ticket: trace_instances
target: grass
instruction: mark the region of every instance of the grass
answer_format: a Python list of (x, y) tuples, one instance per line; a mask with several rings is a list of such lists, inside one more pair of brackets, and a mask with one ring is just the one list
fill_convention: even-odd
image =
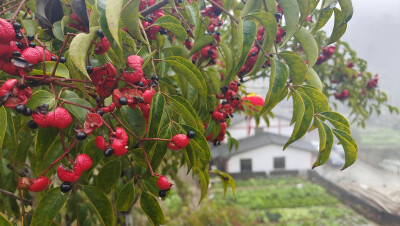
[(386, 147), (396, 147), (400, 146), (400, 131), (385, 127), (373, 126), (369, 126), (364, 129), (361, 129), (357, 130), (361, 138), (361, 145), (369, 147), (373, 146)]

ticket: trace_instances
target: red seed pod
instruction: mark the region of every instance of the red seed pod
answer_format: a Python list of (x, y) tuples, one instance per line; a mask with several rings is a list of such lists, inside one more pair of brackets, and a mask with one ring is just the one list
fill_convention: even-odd
[(59, 129), (64, 129), (68, 127), (72, 122), (73, 120), (71, 116), (67, 110), (63, 108), (59, 107), (57, 107), (54, 112), (50, 112), (46, 115), (48, 122), (49, 125), (55, 127)]
[(92, 164), (92, 160), (88, 155), (84, 154), (79, 154), (76, 158), (76, 160), (74, 166), (74, 171), (79, 174), (80, 174), (87, 170), (91, 168)]
[[(185, 134), (178, 134), (172, 137), (172, 143), (175, 144), (176, 147), (180, 149), (172, 149), (175, 150), (179, 150), (185, 148), (189, 143), (189, 137)], [(172, 144), (168, 144), (169, 148), (170, 146), (174, 148), (175, 148)]]
[(18, 185), (18, 187), (23, 189), (25, 188), (29, 188), (31, 185), (29, 178), (25, 177), (19, 177), (18, 180), (19, 180)]
[(111, 138), (112, 136), (112, 141), (111, 148), (113, 149), (114, 153), (114, 155), (119, 156), (125, 154), (127, 151), (127, 145), (129, 137), (128, 136), (124, 129), (117, 127), (116, 130), (117, 131), (110, 136)]
[(88, 135), (90, 135), (93, 131), (103, 125), (103, 120), (101, 116), (97, 113), (88, 113), (86, 117), (86, 119), (84, 125), (84, 132)]
[(237, 82), (236, 81), (232, 81), (234, 82), (229, 83), (228, 88), (233, 91), (237, 93), (239, 90), (239, 86)]
[(8, 79), (0, 88), (0, 97), (1, 97), (5, 96), (9, 94), (13, 91), (14, 87), (19, 84), (19, 81), (16, 79)]
[(143, 61), (143, 60), (140, 56), (136, 55), (130, 55), (127, 59), (127, 63), (130, 68), (134, 69), (138, 70), (137, 69), (142, 67)]
[(159, 189), (162, 190), (169, 190), (171, 186), (171, 185), (166, 177), (162, 176), (160, 176), (157, 181), (158, 182), (156, 182)]
[(150, 104), (155, 93), (155, 90), (153, 89), (148, 90), (144, 91), (142, 95), (144, 99), (144, 103)]
[(20, 49), (19, 49), (14, 41), (11, 41), (9, 44), (8, 48), (8, 52), (7, 53), (4, 57), (7, 59), (11, 59), (13, 56), (13, 52), (20, 52)]
[[(30, 47), (25, 49), (21, 54), (21, 55), (24, 59), (30, 63), (35, 65), (43, 61), (43, 48), (38, 46), (34, 47), (36, 48), (32, 48)], [(45, 60), (50, 62), (52, 54), (46, 49), (45, 50)]]
[(144, 117), (145, 117), (145, 118), (147, 122), (149, 117), (150, 111), (150, 109), (151, 105), (149, 104), (141, 103), (140, 102), (139, 107), (142, 112)]
[(51, 183), (51, 182), (47, 177), (43, 176), (40, 176), (42, 177), (31, 179), (30, 178), (31, 185), (29, 189), (27, 190), (35, 192), (40, 192), (48, 188), (48, 187)]
[(104, 37), (98, 42), (97, 42), (94, 50), (95, 54), (100, 55), (104, 54), (105, 53), (109, 50), (110, 46), (110, 44), (107, 38), (105, 37)]
[(105, 151), (107, 145), (104, 138), (105, 137), (99, 136), (98, 135), (95, 139), (95, 145), (100, 149), (103, 151)]
[(64, 182), (72, 182), (76, 181), (80, 178), (81, 174), (74, 171), (66, 167), (62, 164), (60, 164), (57, 168), (57, 175), (60, 180)]
[(13, 97), (9, 97), (5, 103), (3, 105), (9, 108), (15, 108), (16, 106), (21, 104), (25, 106), (28, 101), (28, 100), (32, 95), (32, 89), (31, 91), (30, 87), (27, 87), (23, 90), (21, 90), (16, 87), (14, 90), (13, 95)]
[(224, 113), (218, 111), (214, 111), (212, 114), (213, 119), (215, 119), (217, 121), (224, 121), (226, 119)]
[(7, 43), (8, 43), (14, 39), (16, 35), (15, 31), (12, 25), (7, 20), (0, 18), (0, 42)]

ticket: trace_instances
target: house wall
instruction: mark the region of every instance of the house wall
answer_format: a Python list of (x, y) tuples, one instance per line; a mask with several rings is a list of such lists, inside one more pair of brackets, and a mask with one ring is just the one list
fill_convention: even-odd
[(255, 172), (265, 171), (268, 175), (273, 169), (273, 161), (274, 157), (285, 157), (285, 170), (305, 170), (310, 169), (313, 163), (312, 160), (312, 153), (305, 151), (289, 147), (284, 151), (282, 151), (282, 146), (272, 144), (266, 146), (260, 147), (253, 150), (238, 154), (233, 156), (228, 160), (227, 167), (227, 171), (230, 173), (240, 173), (240, 160), (252, 158), (252, 171)]

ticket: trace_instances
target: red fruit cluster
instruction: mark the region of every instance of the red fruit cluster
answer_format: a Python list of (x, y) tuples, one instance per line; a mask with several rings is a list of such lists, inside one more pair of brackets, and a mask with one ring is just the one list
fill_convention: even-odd
[(336, 52), (337, 47), (335, 46), (327, 46), (329, 47), (324, 47), (322, 50), (322, 55), (319, 56), (317, 60), (316, 65), (319, 65), (329, 59), (334, 53), (335, 52)]
[[(155, 21), (159, 18), (163, 16), (164, 16), (164, 11), (160, 9), (154, 12), (146, 17), (142, 22), (143, 27), (146, 31), (146, 34), (149, 39), (153, 40), (157, 39), (157, 36), (156, 36), (158, 32), (162, 33), (166, 33), (166, 30), (158, 26), (152, 26)], [(149, 0), (146, 2), (145, 0), (141, 0), (139, 8), (139, 10), (143, 10), (155, 4), (155, 0)]]
[(107, 148), (111, 148), (113, 150), (113, 154), (117, 156), (123, 155), (128, 152), (127, 146), (129, 137), (128, 136), (124, 129), (117, 127), (115, 132), (111, 132), (109, 136), (109, 142), (105, 141), (104, 137), (100, 136), (96, 137), (95, 141), (95, 145), (100, 149), (104, 151), (106, 151)]
[(96, 91), (100, 97), (104, 99), (108, 97), (112, 94), (113, 89), (115, 89), (118, 84), (116, 77), (117, 73), (115, 68), (112, 64), (107, 62), (101, 67), (97, 67), (93, 68), (92, 73), (90, 73), (90, 75), (92, 82), (96, 87)]
[[(212, 137), (213, 139), (213, 133), (212, 133), (206, 137), (207, 142), (208, 141), (213, 141), (211, 142), (215, 145), (220, 145), (221, 143), (225, 138), (227, 125), (226, 122), (220, 122), (220, 131), (218, 135), (215, 139), (212, 140)], [(207, 127), (207, 125), (204, 125), (205, 130)]]
[(346, 67), (351, 68), (353, 68), (355, 66), (353, 62), (352, 63), (351, 61), (347, 63)]
[(101, 55), (105, 53), (109, 50), (110, 46), (110, 44), (107, 38), (105, 37), (103, 37), (100, 39), (101, 40), (97, 42), (95, 46), (94, 53), (98, 55)]
[(140, 56), (136, 55), (132, 55), (127, 58), (127, 64), (132, 71), (126, 71), (122, 73), (123, 77), (129, 82), (133, 84), (137, 84), (138, 82), (142, 82), (143, 84), (143, 70), (142, 68), (143, 60)]
[(26, 105), (26, 104), (28, 100), (32, 95), (32, 91), (30, 87), (25, 86), (18, 86), (19, 82), (17, 79), (8, 79), (0, 88), (0, 105), (3, 105), (10, 108), (15, 108), (15, 106), (20, 105)]
[(373, 79), (368, 82), (367, 85), (367, 89), (372, 89), (377, 87), (378, 79), (378, 75), (376, 74)]
[(42, 176), (38, 178), (34, 178), (30, 179), (25, 177), (20, 177), (19, 180), (18, 186), (23, 189), (23, 188), (27, 188), (30, 191), (35, 192), (39, 192), (43, 191), (48, 188), (51, 183), (51, 182), (47, 177), (43, 176)]
[[(85, 25), (83, 21), (75, 14), (72, 14), (68, 16), (75, 22), (73, 23), (68, 23), (67, 26), (77, 29), (79, 31), (85, 32), (85, 33), (89, 32), (89, 27)], [(88, 12), (89, 14), (90, 16), (90, 11)]]
[(334, 93), (334, 97), (339, 100), (343, 100), (348, 98), (350, 95), (347, 89), (345, 89), (340, 93)]
[(49, 105), (45, 104), (38, 107), (33, 111), (32, 116), (33, 121), (39, 126), (45, 128), (50, 127), (54, 127), (60, 129), (64, 129), (68, 127), (71, 123), (73, 120), (71, 116), (67, 110), (63, 108), (59, 107), (57, 107), (54, 111), (48, 112)]
[(258, 46), (255, 43), (252, 48), (251, 48), (247, 58), (245, 62), (242, 66), (237, 75), (238, 75), (239, 78), (241, 78), (246, 74), (251, 71), (257, 59), (259, 50)]
[(103, 120), (101, 115), (97, 113), (88, 113), (86, 116), (86, 118), (84, 123), (83, 128), (74, 128), (75, 132), (77, 133), (82, 132), (86, 134), (87, 135), (89, 135), (95, 130), (103, 125)]
[(282, 40), (282, 38), (286, 35), (286, 31), (279, 26), (281, 25), (278, 25), (277, 33), (276, 36), (275, 43), (279, 44)]
[(91, 159), (88, 155), (84, 154), (79, 154), (76, 158), (72, 170), (61, 164), (57, 167), (57, 174), (60, 180), (64, 182), (73, 182), (78, 180), (81, 176), (83, 172), (91, 168), (92, 164), (92, 160)]
[(172, 137), (172, 141), (168, 143), (168, 148), (172, 150), (180, 150), (186, 147), (189, 143), (189, 137), (185, 134), (177, 134)]

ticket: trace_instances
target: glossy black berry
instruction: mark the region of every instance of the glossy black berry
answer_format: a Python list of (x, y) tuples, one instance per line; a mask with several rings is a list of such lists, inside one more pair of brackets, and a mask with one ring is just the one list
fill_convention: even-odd
[(186, 31), (189, 35), (190, 32), (190, 29), (186, 29)]
[(240, 86), (242, 85), (239, 83), (237, 83), (238, 88)]
[(91, 66), (86, 66), (87, 73), (90, 74), (92, 73), (93, 69)]
[(209, 111), (210, 114), (214, 114), (213, 113), (212, 109), (211, 111)]
[(251, 56), (256, 56), (257, 54), (257, 52), (252, 52)]
[(29, 43), (29, 47), (34, 48), (36, 47), (36, 44), (34, 42), (30, 42), (32, 43)]
[(97, 103), (99, 103), (103, 100), (102, 99), (99, 95), (98, 97), (95, 98), (97, 99), (95, 99)]
[(149, 23), (153, 23), (153, 19), (150, 17), (148, 17), (147, 20)]
[(268, 55), (271, 57), (273, 57), (273, 54)]
[(97, 112), (97, 115), (98, 113), (101, 117), (102, 116), (104, 115), (104, 111), (101, 109), (100, 108)]
[(124, 97), (121, 97), (119, 100), (119, 104), (123, 105), (127, 105), (128, 104), (128, 100)]
[(226, 86), (222, 87), (221, 86), (221, 90), (224, 95), (228, 90), (229, 88)]
[(159, 31), (161, 35), (162, 33), (163, 35), (167, 34), (167, 30), (166, 29), (162, 29)]
[(137, 143), (134, 147), (134, 149), (140, 148), (140, 143)]
[(64, 57), (60, 57), (60, 63), (65, 63), (66, 62), (66, 58)]
[(15, 37), (18, 39), (22, 39), (23, 37), (21, 33), (17, 33)]
[(14, 21), (13, 26), (15, 30), (20, 30), (21, 28), (21, 24), (17, 22), (15, 22)]
[(34, 39), (34, 35), (28, 35), (27, 38), (29, 41), (33, 41)]
[(51, 56), (51, 61), (57, 61), (57, 58), (55, 56)]
[(110, 157), (113, 153), (113, 149), (110, 147), (108, 147), (104, 152), (105, 157)]
[(226, 115), (225, 118), (228, 119), (230, 118), (229, 115)]
[(154, 76), (150, 79), (154, 81), (158, 81), (159, 79), (159, 77), (158, 76)]
[(24, 105), (20, 104), (16, 106), (15, 109), (17, 113), (23, 113), (26, 109), (26, 107)]
[(18, 48), (22, 48), (23, 46), (24, 45), (20, 42), (15, 41), (15, 43)]
[(219, 21), (218, 24), (218, 26), (222, 26), (222, 21)]
[(226, 101), (221, 101), (223, 102), (220, 104), (224, 105), (229, 103)]
[(195, 137), (195, 132), (193, 131), (188, 131), (187, 134), (187, 136), (191, 139)]
[(83, 132), (79, 132), (76, 134), (76, 138), (79, 140), (83, 140), (87, 138), (87, 134)]
[(15, 57), (20, 57), (21, 55), (22, 54), (18, 51), (15, 51), (11, 54)]
[(29, 86), (25, 83), (23, 84), (18, 84), (17, 87), (18, 89), (23, 90)]
[(212, 51), (211, 47), (209, 50), (208, 48), (208, 55), (211, 55), (213, 51)]
[(160, 190), (159, 193), (159, 197), (164, 198), (162, 197), (166, 197), (167, 191), (165, 190)]
[(98, 31), (97, 29), (97, 35), (101, 38), (105, 37), (104, 36), (104, 34), (100, 28)]
[(32, 129), (37, 129), (38, 127), (38, 125), (32, 120), (28, 122), (28, 126)]
[(213, 46), (213, 42), (211, 42), (210, 41), (209, 46)]
[(33, 112), (30, 108), (26, 108), (24, 112), (23, 113), (24, 116), (31, 116)]
[(276, 19), (280, 19), (281, 18), (281, 14), (280, 13), (276, 13), (275, 16)]
[(142, 87), (143, 87), (143, 83), (140, 81), (136, 83), (137, 86)]
[(62, 183), (60, 187), (61, 191), (61, 192), (65, 193), (70, 191), (72, 187), (71, 183), (67, 182), (63, 182), (65, 183)]
[(217, 36), (220, 36), (220, 32), (218, 30), (216, 33)]

